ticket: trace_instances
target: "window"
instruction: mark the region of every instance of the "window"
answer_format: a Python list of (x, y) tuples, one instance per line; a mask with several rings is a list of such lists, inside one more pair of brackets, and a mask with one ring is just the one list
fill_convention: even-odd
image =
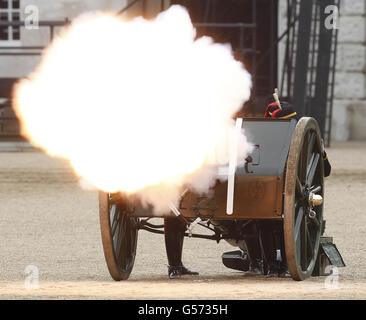
[[(4, 21), (8, 22), (19, 21), (20, 19), (20, 1), (8, 0), (0, 0), (0, 21)], [(0, 41), (20, 41), (20, 26), (0, 26)]]

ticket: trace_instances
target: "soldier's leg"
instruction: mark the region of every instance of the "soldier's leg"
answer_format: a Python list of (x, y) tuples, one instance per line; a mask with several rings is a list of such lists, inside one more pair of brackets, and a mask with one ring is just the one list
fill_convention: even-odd
[(261, 226), (260, 235), (261, 242), (265, 258), (266, 264), (268, 265), (268, 269), (267, 276), (272, 277), (276, 276), (285, 277), (290, 277), (288, 270), (286, 258), (284, 239), (283, 228), (283, 221), (264, 221)]
[(288, 270), (287, 262), (286, 257), (285, 245), (284, 240), (284, 236), (283, 221), (277, 221), (276, 224), (274, 231), (275, 229), (275, 235), (277, 238), (278, 246), (278, 250), (280, 250), (280, 255), (279, 272), (279, 276), (283, 278), (290, 278), (291, 276)]
[(260, 239), (265, 261), (267, 266), (267, 276), (278, 276), (279, 272), (279, 264), (277, 260), (277, 245), (276, 237), (274, 233), (274, 229), (276, 226), (274, 222), (270, 221), (264, 221), (261, 223), (260, 234)]
[[(165, 218), (164, 220), (165, 242), (168, 262), (170, 266), (178, 266), (181, 264), (182, 248), (182, 244), (184, 235), (184, 231), (181, 221), (175, 218)], [(181, 235), (183, 230), (183, 236)]]
[(256, 223), (253, 222), (248, 224), (245, 228), (245, 232), (247, 235), (245, 242), (247, 247), (247, 251), (250, 261), (249, 272), (256, 274), (263, 274), (263, 260), (262, 253), (259, 241), (258, 229)]
[(164, 220), (165, 242), (168, 261), (169, 264), (168, 269), (168, 274), (171, 279), (178, 278), (182, 275), (188, 274), (191, 275), (198, 275), (198, 272), (190, 270), (183, 265), (182, 260), (182, 253), (183, 249), (184, 235), (186, 227), (183, 222), (176, 218), (165, 218)]

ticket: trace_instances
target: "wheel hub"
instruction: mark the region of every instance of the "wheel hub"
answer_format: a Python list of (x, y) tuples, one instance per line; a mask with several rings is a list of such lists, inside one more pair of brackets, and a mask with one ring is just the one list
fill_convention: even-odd
[(318, 190), (312, 190), (306, 185), (303, 190), (303, 195), (302, 199), (303, 199), (302, 203), (304, 207), (304, 209), (306, 213), (309, 218), (313, 219), (316, 217), (316, 213), (313, 209), (318, 206), (322, 205), (323, 201), (323, 199), (321, 195), (314, 193)]
[(308, 197), (309, 204), (311, 207), (318, 206), (322, 205), (323, 201), (323, 199), (321, 195), (316, 194), (312, 192), (309, 193), (309, 199)]

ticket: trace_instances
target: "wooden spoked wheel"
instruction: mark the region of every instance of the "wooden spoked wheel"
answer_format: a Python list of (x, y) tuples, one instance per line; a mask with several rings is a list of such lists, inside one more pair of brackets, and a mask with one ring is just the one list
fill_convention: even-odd
[(324, 176), (324, 167), (322, 155), (321, 138), (319, 127), (315, 119), (307, 117), (303, 117), (298, 122), (294, 132), (288, 156), (285, 174), (284, 213), (284, 236), (287, 262), (290, 274), (294, 280), (301, 281), (311, 276), (315, 265), (318, 253), (323, 220)]
[(99, 203), (100, 223), (102, 240), (105, 258), (109, 272), (113, 279), (117, 281), (128, 279), (133, 267), (135, 259), (138, 234), (137, 228), (136, 228), (138, 220), (132, 216), (127, 204), (120, 201), (115, 201), (109, 193), (99, 192)]

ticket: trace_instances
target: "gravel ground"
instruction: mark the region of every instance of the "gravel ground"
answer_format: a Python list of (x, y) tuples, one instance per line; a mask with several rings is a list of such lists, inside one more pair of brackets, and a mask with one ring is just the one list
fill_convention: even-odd
[[(117, 282), (111, 280), (106, 266), (100, 237), (97, 192), (82, 190), (68, 163), (48, 156), (40, 152), (18, 152), (0, 153), (0, 285), (0, 298), (5, 299), (192, 299), (366, 299), (366, 252), (364, 245), (366, 238), (366, 143), (342, 143), (333, 145), (328, 151), (333, 168), (332, 176), (326, 179), (325, 216), (327, 223), (326, 235), (332, 236), (348, 267), (339, 269), (338, 286), (328, 287), (329, 279), (325, 277), (312, 278), (302, 282), (296, 282), (291, 279), (267, 279), (261, 276), (252, 277), (224, 267), (221, 261), (222, 252), (234, 249), (228, 243), (198, 239), (186, 239), (184, 246), (184, 264), (201, 272), (199, 277), (185, 277), (174, 282), (167, 279), (167, 263), (163, 236), (140, 231), (135, 265), (129, 281)], [(31, 290), (25, 288), (25, 268), (31, 264), (39, 269), (39, 288)]]

